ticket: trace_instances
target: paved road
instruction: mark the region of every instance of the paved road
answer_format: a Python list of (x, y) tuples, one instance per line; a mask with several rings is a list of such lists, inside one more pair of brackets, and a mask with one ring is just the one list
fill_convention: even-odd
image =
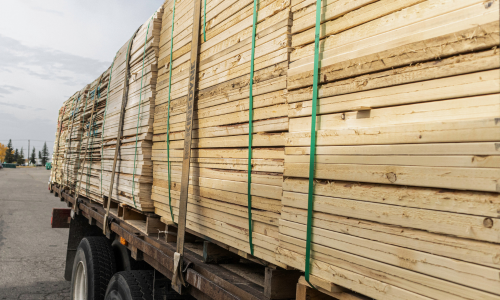
[(69, 299), (69, 283), (63, 279), (68, 229), (50, 229), (51, 212), (53, 207), (66, 207), (54, 195), (48, 192), (47, 186), (50, 172), (42, 168), (20, 168), (16, 169), (0, 169), (0, 300), (21, 299), (25, 300), (38, 299), (50, 300)]

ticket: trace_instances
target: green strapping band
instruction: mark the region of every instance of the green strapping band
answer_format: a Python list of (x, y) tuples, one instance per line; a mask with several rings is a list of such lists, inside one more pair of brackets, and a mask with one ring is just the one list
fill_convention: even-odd
[(319, 50), (321, 13), (321, 0), (317, 0), (316, 7), (315, 41), (314, 66), (313, 88), (312, 103), (311, 133), (310, 152), (309, 178), (308, 193), (308, 205), (307, 222), (306, 245), (305, 272), (305, 279), (311, 286), (313, 285), (309, 282), (310, 274), (310, 268), (311, 246), (313, 214), (314, 195), (314, 172), (315, 164), (316, 142), (316, 130), (317, 108), (318, 89), (319, 67)]
[[(82, 128), (82, 135), (80, 139), (80, 146), (78, 154), (78, 161), (80, 158), (81, 152), (83, 144), (83, 140), (84, 134), (83, 135), (85, 120), (82, 120), (81, 124)], [(82, 119), (84, 119), (87, 107), (89, 97), (87, 96), (86, 98), (85, 105), (84, 109), (82, 115), (83, 113)], [(78, 174), (80, 163), (78, 165), (77, 173), (76, 177), (78, 178)], [(75, 180), (75, 192), (76, 190), (76, 185), (78, 184), (77, 180)], [(80, 189), (81, 183), (78, 187), (78, 193), (80, 193)], [(76, 163), (76, 158), (75, 160), (75, 165)], [(86, 151), (88, 150), (87, 148)], [(83, 169), (82, 172), (83, 174)], [(83, 167), (84, 169), (84, 166)]]
[[(69, 146), (68, 151), (71, 151), (72, 135), (76, 111), (73, 111), (72, 114), (72, 121), (70, 133), (69, 142)], [(80, 100), (81, 94), (81, 92), (79, 92), (79, 95), (76, 102), (78, 106)], [(66, 174), (66, 179), (67, 177), (66, 183), (68, 186), (69, 179), (68, 174)], [(67, 173), (70, 173), (69, 172), (69, 162), (67, 165)], [(74, 108), (75, 110), (77, 109), (75, 108)], [(71, 162), (71, 157), (70, 160)], [(71, 192), (71, 187), (70, 190)], [(78, 110), (79, 112), (79, 109)], [(75, 161), (76, 163), (76, 160)]]
[(206, 0), (204, 2), (204, 19), (203, 32), (204, 42), (206, 42)]
[[(76, 97), (73, 98), (72, 107), (70, 111), (71, 113), (71, 123), (72, 123), (70, 132), (69, 141), (69, 146), (72, 145), (71, 144), (72, 130), (74, 121), (74, 117), (75, 113), (74, 114), (74, 109), (76, 98)], [(69, 164), (67, 164), (66, 167), (66, 185), (68, 185), (68, 180), (69, 182), (68, 176), (69, 168)], [(66, 157), (68, 156), (68, 152), (69, 150), (70, 151), (70, 147), (69, 147), (68, 146), (68, 151), (64, 154), (66, 155)], [(64, 159), (64, 163), (66, 163), (66, 159)], [(63, 178), (61, 178), (61, 182), (63, 182)], [(78, 99), (77, 103), (79, 101)], [(78, 98), (79, 100), (79, 95)]]
[(109, 96), (110, 86), (111, 86), (112, 72), (115, 60), (117, 55), (119, 51), (117, 51), (113, 60), (113, 62), (110, 69), (110, 73), (108, 81), (108, 86), (106, 100), (105, 113), (104, 111), (103, 123), (101, 133), (101, 158), (100, 156), (101, 162), (101, 170), (100, 183), (101, 197), (102, 195), (102, 187), (103, 167), (103, 149), (104, 133), (105, 123), (107, 112)]
[[(142, 99), (143, 77), (144, 73), (145, 58), (146, 54), (147, 39), (151, 22), (151, 21), (148, 24), (145, 40), (144, 47), (143, 57), (142, 68), (141, 80), (140, 93), (140, 97), (138, 107), (138, 116), (136, 128), (136, 138), (135, 145), (134, 164), (133, 172), (132, 185), (132, 195), (133, 199), (134, 207), (137, 208), (135, 198), (134, 192), (135, 190), (135, 183), (136, 163), (137, 155), (138, 133), (138, 129), (140, 121), (140, 118)], [(153, 17), (150, 19), (153, 20)]]
[[(91, 151), (90, 154), (90, 162), (87, 168), (86, 181), (86, 187), (85, 192), (86, 190), (86, 195), (87, 197), (89, 193), (90, 177), (91, 171), (91, 167), (93, 160), (93, 151)], [(92, 133), (93, 127), (94, 129), (95, 111), (90, 121), (89, 122), (89, 133), (87, 138), (91, 140), (90, 144), (93, 144), (94, 140), (94, 136)], [(93, 109), (95, 109), (95, 102), (98, 101), (96, 92), (97, 93), (98, 93), (100, 85), (98, 87), (93, 90), (93, 97), (94, 105)], [(90, 151), (89, 150), (87, 146), (86, 152)]]
[(168, 189), (169, 207), (171, 215), (172, 222), (175, 223), (171, 201), (171, 171), (169, 151), (169, 144), (170, 140), (169, 139), (170, 129), (169, 124), (170, 126), (170, 112), (171, 92), (172, 64), (173, 42), (174, 28), (175, 10), (175, 6), (176, 2), (174, 1), (172, 19), (171, 39), (170, 44), (170, 51), (169, 74), (169, 82), (168, 101), (167, 124), (167, 157), (168, 179)]
[[(78, 151), (78, 159), (80, 159), (80, 154), (82, 154), (83, 138), (83, 131), (85, 124), (85, 120), (82, 120), (82, 125), (81, 123), (82, 129), (82, 138), (80, 138), (80, 148)], [(87, 102), (88, 104), (89, 97), (86, 97), (85, 100), (85, 107), (83, 110), (83, 114), (82, 119), (85, 118), (85, 113), (87, 110)], [(78, 170), (81, 168), (77, 168), (79, 169), (76, 169), (76, 175), (78, 178)], [(78, 189), (78, 193), (80, 193), (80, 189)], [(75, 158), (75, 162), (76, 164), (76, 160)], [(83, 166), (84, 168), (86, 167), (84, 166)]]
[(252, 214), (251, 210), (252, 206), (251, 185), (252, 159), (253, 123), (253, 87), (254, 65), (255, 43), (256, 30), (257, 22), (257, 14), (256, 9), (258, 0), (254, 0), (253, 13), (252, 39), (251, 58), (250, 72), (249, 93), (249, 130), (248, 153), (248, 188), (247, 190), (248, 202), (249, 242), (251, 255), (254, 255), (254, 249), (252, 239)]

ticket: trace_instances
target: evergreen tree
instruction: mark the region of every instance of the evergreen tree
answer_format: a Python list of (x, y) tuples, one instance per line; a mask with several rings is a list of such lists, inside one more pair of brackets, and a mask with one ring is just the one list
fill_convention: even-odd
[(18, 165), (23, 165), (25, 162), (23, 148), (21, 148), (21, 151), (20, 151), (16, 161)]
[(12, 146), (12, 142), (10, 139), (9, 142), (7, 146), (6, 154), (5, 155), (5, 159), (4, 159), (6, 163), (12, 163), (14, 162), (14, 158), (13, 151), (14, 153)]
[(37, 164), (36, 163), (36, 151), (34, 146), (32, 152), (30, 159), (30, 163), (33, 165)]
[(45, 165), (47, 161), (48, 163), (49, 157), (49, 153), (46, 143), (46, 141), (43, 146), (41, 156), (42, 154), (42, 165)]
[(12, 163), (17, 163), (19, 158), (19, 150), (16, 148), (14, 152)]

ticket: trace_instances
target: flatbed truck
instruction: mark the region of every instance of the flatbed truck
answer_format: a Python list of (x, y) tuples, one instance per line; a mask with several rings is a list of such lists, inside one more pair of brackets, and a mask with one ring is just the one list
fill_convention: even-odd
[[(296, 290), (304, 291), (304, 286), (298, 286), (299, 278), (301, 274), (298, 270), (285, 270), (233, 249), (187, 229), (185, 240), (184, 266), (181, 273), (185, 282), (180, 295), (169, 286), (174, 270), (174, 255), (176, 251), (177, 229), (175, 225), (165, 225), (155, 214), (142, 212), (115, 202), (111, 202), (107, 224), (103, 224), (107, 202), (99, 203), (78, 195), (78, 200), (64, 187), (49, 182), (49, 191), (68, 205), (69, 209), (53, 209), (52, 228), (69, 228), (66, 262), (64, 278), (71, 283), (71, 300), (116, 299), (130, 300), (143, 299), (218, 299), (224, 300), (249, 299), (255, 300), (286, 299), (296, 299)], [(103, 235), (103, 226), (108, 226), (109, 230)], [(134, 290), (141, 290), (134, 294)]]

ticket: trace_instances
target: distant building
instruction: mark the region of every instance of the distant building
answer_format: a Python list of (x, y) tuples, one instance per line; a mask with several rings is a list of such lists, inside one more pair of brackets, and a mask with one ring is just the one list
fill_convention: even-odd
[[(36, 166), (42, 166), (42, 159), (36, 158), (35, 161)], [(46, 161), (48, 162), (52, 162), (52, 159), (50, 158)]]

